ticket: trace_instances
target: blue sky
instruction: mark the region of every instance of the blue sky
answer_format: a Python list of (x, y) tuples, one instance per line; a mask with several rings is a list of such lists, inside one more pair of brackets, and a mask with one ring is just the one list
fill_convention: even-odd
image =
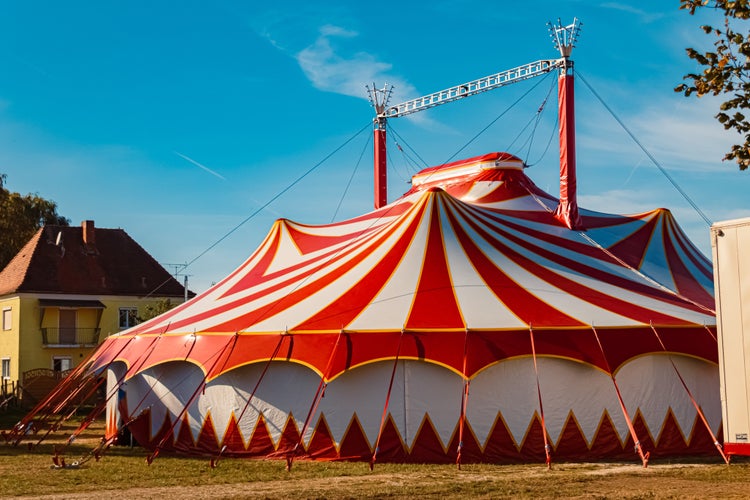
[[(712, 41), (697, 27), (711, 18), (689, 16), (676, 1), (631, 2), (583, 1), (491, 2), (472, 0), (385, 3), (359, 2), (131, 1), (5, 2), (0, 17), (0, 171), (7, 174), (7, 188), (24, 193), (35, 192), (58, 203), (58, 211), (75, 225), (92, 218), (99, 227), (122, 227), (162, 264), (196, 261), (188, 268), (191, 288), (200, 292), (235, 268), (253, 251), (277, 217), (315, 224), (356, 216), (372, 208), (371, 110), (364, 85), (394, 84), (392, 104), (537, 60), (558, 58), (547, 32), (546, 21), (571, 22), (576, 15), (584, 24), (573, 58), (577, 71), (712, 221), (750, 216), (748, 174), (720, 158), (739, 135), (726, 131), (711, 117), (719, 110), (716, 98), (688, 99), (671, 90), (697, 67), (685, 56), (685, 46), (708, 47)], [(407, 155), (401, 153), (389, 136), (389, 187), (391, 200), (408, 189), (407, 179), (419, 167), (496, 151), (510, 151), (532, 164), (526, 173), (542, 188), (557, 194), (556, 91), (551, 94), (535, 128), (531, 126), (555, 79), (542, 77), (389, 122)], [(667, 206), (700, 249), (710, 257), (709, 227), (663, 176), (578, 77), (576, 84), (576, 117), (580, 207), (629, 214)], [(248, 217), (352, 137), (348, 144), (247, 222)], [(501, 115), (487, 131), (471, 139)]]

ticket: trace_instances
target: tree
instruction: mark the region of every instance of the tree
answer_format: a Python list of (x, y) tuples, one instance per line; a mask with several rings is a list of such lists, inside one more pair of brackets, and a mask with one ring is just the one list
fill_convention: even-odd
[(145, 306), (143, 315), (137, 317), (138, 323), (144, 322), (155, 317), (160, 315), (168, 311), (174, 307), (169, 298), (159, 300), (159, 301), (154, 304), (149, 304)]
[(675, 88), (675, 92), (682, 92), (686, 97), (694, 94), (698, 97), (709, 94), (716, 95), (730, 95), (729, 99), (720, 105), (720, 111), (715, 117), (728, 130), (733, 129), (745, 138), (743, 143), (733, 145), (730, 151), (725, 154), (723, 160), (736, 160), (741, 171), (750, 167), (750, 122), (743, 110), (750, 108), (750, 36), (747, 29), (747, 22), (750, 18), (750, 0), (680, 0), (680, 9), (686, 10), (692, 15), (699, 9), (712, 8), (722, 13), (724, 17), (723, 27), (718, 28), (706, 25), (700, 27), (705, 33), (717, 37), (714, 43), (715, 51), (701, 52), (692, 48), (686, 48), (687, 55), (705, 68), (701, 74), (688, 74), (682, 79), (691, 81), (687, 84), (683, 83)]
[(41, 227), (45, 225), (68, 225), (70, 220), (57, 214), (57, 204), (53, 201), (47, 200), (35, 194), (20, 195), (16, 192), (11, 192), (5, 188), (6, 174), (0, 174), (0, 270), (2, 270), (35, 233)]

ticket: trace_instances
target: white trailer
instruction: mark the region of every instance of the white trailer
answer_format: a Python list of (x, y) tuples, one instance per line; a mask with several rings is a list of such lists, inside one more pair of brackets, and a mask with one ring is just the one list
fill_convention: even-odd
[(724, 443), (724, 449), (727, 455), (750, 455), (750, 218), (716, 222), (711, 228), (711, 234), (714, 274), (720, 373), (720, 385), (722, 408)]

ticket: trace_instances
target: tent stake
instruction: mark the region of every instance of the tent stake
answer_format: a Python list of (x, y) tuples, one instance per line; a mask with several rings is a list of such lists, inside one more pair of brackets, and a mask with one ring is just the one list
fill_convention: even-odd
[(287, 471), (291, 470), (294, 458), (297, 454), (299, 447), (303, 445), (304, 435), (310, 423), (311, 419), (317, 408), (327, 385), (327, 381), (330, 374), (331, 366), (341, 338), (344, 332), (342, 329), (338, 336), (330, 355), (325, 371), (322, 376), (314, 397), (307, 415), (298, 441), (294, 447), (287, 456), (287, 464), (286, 469)]
[[(122, 375), (115, 385), (114, 389), (108, 396), (105, 392), (105, 397), (104, 401), (96, 406), (84, 419), (75, 431), (71, 434), (60, 452), (64, 452), (67, 448), (101, 413), (105, 408), (112, 396), (117, 393), (117, 389), (122, 381), (124, 380), (125, 374)], [(101, 373), (105, 373), (111, 365), (136, 337), (134, 334), (118, 351), (110, 360), (103, 369)], [(81, 402), (87, 400), (102, 383), (98, 383)], [(57, 447), (54, 455), (58, 454)]]
[(233, 348), (237, 341), (237, 335), (233, 336), (217, 354), (217, 357), (209, 370), (207, 370), (201, 382), (183, 407), (179, 414), (175, 418), (169, 429), (164, 435), (157, 445), (152, 454), (147, 457), (147, 463), (150, 465), (157, 456), (160, 450), (164, 445), (168, 439), (172, 436), (177, 423), (181, 421), (183, 417), (198, 395), (205, 387), (207, 378), (212, 374), (216, 366), (223, 356), (231, 344), (232, 348)]
[(700, 418), (710, 435), (715, 446), (727, 465), (729, 464), (729, 460), (723, 450), (721, 445), (711, 429), (701, 409), (687, 385), (684, 379), (676, 366), (672, 357), (667, 350), (652, 322), (650, 326), (665, 353), (666, 353), (669, 360), (676, 374), (698, 414)]
[(470, 382), (467, 376), (467, 358), (468, 344), (469, 330), (468, 327), (465, 331), (465, 336), (462, 373), (463, 377), (463, 386), (461, 400), (459, 424), (459, 441), (457, 449), (457, 453), (456, 462), (458, 470), (461, 470), (461, 459), (463, 444), (463, 435), (466, 416), (466, 407), (468, 402), (469, 390), (469, 386)]
[[(82, 433), (106, 406), (114, 395), (119, 394), (122, 383), (129, 373), (137, 373), (145, 364), (152, 353), (158, 341), (169, 328), (169, 324), (158, 335), (154, 337), (141, 356), (136, 359), (131, 369), (126, 370), (124, 374), (117, 380), (114, 386), (98, 410), (96, 408), (68, 439), (64, 449), (72, 443), (80, 433)], [(94, 456), (98, 462), (102, 453), (114, 443), (117, 437), (117, 432), (114, 435), (102, 438), (102, 442), (89, 453), (89, 457)], [(135, 408), (132, 413), (135, 413), (148, 396), (153, 391), (154, 384), (149, 389)], [(111, 359), (110, 364), (125, 350), (128, 344), (138, 336), (135, 334), (118, 352), (116, 356)], [(122, 425), (119, 429), (123, 429), (141, 415), (137, 417), (130, 417), (127, 422)], [(85, 463), (83, 457), (78, 463)], [(127, 417), (127, 407), (125, 413)]]
[(551, 451), (551, 447), (548, 442), (547, 432), (545, 422), (540, 385), (536, 354), (532, 324), (529, 324), (530, 339), (531, 343), (533, 361), (536, 378), (536, 384), (539, 404), (540, 416), (546, 460), (547, 469), (551, 469), (552, 462)]
[(402, 329), (397, 348), (396, 354), (385, 401), (379, 429), (372, 457), (369, 464), (370, 470), (372, 471), (377, 458), (377, 454), (379, 450), (379, 444), (385, 424), (393, 383), (399, 359), (400, 351), (404, 334), (404, 330)]
[[(279, 340), (275, 348), (270, 357), (266, 362), (261, 374), (243, 407), (236, 419), (237, 426), (239, 427), (240, 423), (254, 396), (272, 363), (280, 350), (284, 339), (290, 335), (287, 330), (279, 335)], [(259, 419), (262, 413), (259, 410)]]
[(592, 324), (592, 330), (594, 334), (601, 351), (606, 368), (613, 383), (620, 406), (629, 429), (630, 434), (634, 441), (635, 452), (639, 454), (644, 468), (647, 468), (650, 452), (644, 453), (631, 420), (627, 411), (614, 375), (608, 362), (604, 350), (597, 332), (594, 326)]
[[(41, 425), (45, 424), (51, 415), (45, 415), (40, 422), (33, 423), (33, 419), (44, 410), (49, 412), (54, 407), (59, 406), (59, 398), (63, 396), (63, 402), (67, 401), (70, 388), (76, 383), (81, 382), (89, 365), (89, 363), (98, 352), (99, 348), (92, 351), (67, 377), (56, 386), (54, 390), (38, 403), (8, 432), (3, 431), (1, 435), (6, 442), (16, 446), (20, 443), (27, 434), (29, 429), (35, 425)], [(110, 346), (100, 348), (106, 351)]]

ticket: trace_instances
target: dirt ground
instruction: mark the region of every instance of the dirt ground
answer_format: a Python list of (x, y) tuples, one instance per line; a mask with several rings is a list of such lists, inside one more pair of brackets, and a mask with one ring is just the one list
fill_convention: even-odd
[(138, 488), (99, 491), (76, 494), (67, 493), (32, 497), (44, 499), (95, 499), (111, 497), (147, 499), (180, 498), (200, 499), (275, 498), (405, 498), (417, 496), (421, 498), (444, 498), (453, 496), (467, 498), (568, 498), (588, 499), (627, 498), (633, 499), (654, 498), (704, 499), (725, 498), (750, 498), (750, 476), (743, 480), (726, 483), (694, 479), (691, 472), (701, 470), (706, 465), (680, 464), (651, 465), (645, 469), (637, 464), (564, 464), (548, 470), (543, 466), (520, 470), (514, 466), (500, 467), (496, 473), (448, 470), (436, 472), (380, 473), (376, 470), (370, 475), (246, 482), (220, 485)]
[[(302, 461), (287, 472), (282, 461), (225, 460), (215, 469), (209, 468), (206, 460), (196, 461), (160, 458), (151, 466), (146, 466), (142, 450), (114, 450), (101, 462), (91, 462), (79, 470), (50, 470), (49, 450), (26, 451), (24, 445), (17, 448), (0, 447), (0, 498), (69, 499), (93, 499), (110, 498), (175, 500), (192, 499), (275, 499), (300, 498), (321, 499), (441, 498), (482, 499), (525, 498), (603, 499), (615, 498), (638, 499), (650, 498), (683, 499), (750, 498), (750, 458), (738, 459), (726, 466), (718, 456), (677, 462), (655, 461), (644, 469), (636, 458), (631, 462), (601, 463), (555, 463), (550, 471), (543, 463), (514, 465), (466, 464), (458, 471), (455, 465), (376, 464), (372, 472), (365, 463), (315, 463)], [(84, 449), (95, 446), (101, 433), (96, 425), (76, 441)], [(50, 436), (49, 442), (60, 444), (75, 425), (69, 424), (56, 436)], [(19, 484), (27, 484), (25, 489), (11, 488)], [(146, 484), (171, 484), (145, 487)]]

